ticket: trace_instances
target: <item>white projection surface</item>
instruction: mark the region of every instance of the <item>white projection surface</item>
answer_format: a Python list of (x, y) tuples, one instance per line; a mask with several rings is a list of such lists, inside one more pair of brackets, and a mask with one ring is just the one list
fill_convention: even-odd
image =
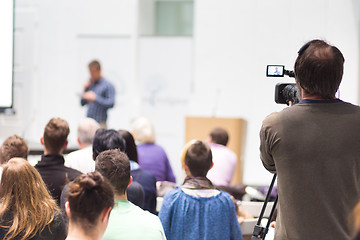
[(14, 4), (14, 0), (7, 0), (3, 1), (0, 1), (0, 31), (1, 35), (0, 42), (0, 71), (1, 75), (0, 80), (0, 108), (8, 108), (12, 107), (12, 96), (13, 92), (12, 88), (13, 84), (13, 20)]

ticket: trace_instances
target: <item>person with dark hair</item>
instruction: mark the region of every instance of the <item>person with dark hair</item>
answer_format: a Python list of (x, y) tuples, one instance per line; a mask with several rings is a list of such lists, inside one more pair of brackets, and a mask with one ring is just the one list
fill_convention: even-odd
[(131, 175), (135, 181), (139, 183), (143, 187), (144, 193), (144, 205), (143, 209), (151, 212), (152, 213), (156, 214), (157, 193), (156, 184), (156, 179), (154, 175), (149, 171), (142, 169), (138, 163), (138, 157), (136, 145), (133, 137), (131, 133), (125, 130), (119, 130), (120, 135), (122, 136), (126, 143), (126, 147), (124, 152), (126, 153), (129, 158), (130, 162), (131, 171)]
[(132, 134), (137, 143), (137, 150), (139, 158), (139, 163), (142, 168), (151, 172), (155, 175), (157, 181), (167, 181), (175, 183), (176, 181), (175, 177), (173, 173), (172, 168), (166, 153), (164, 149), (159, 145), (155, 143), (155, 130), (153, 124), (146, 118), (142, 117), (135, 120), (132, 125)]
[(183, 152), (184, 159), (182, 159), (183, 167), (186, 173), (186, 177), (182, 186), (170, 191), (166, 193), (159, 213), (159, 217), (163, 225), (167, 239), (242, 239), (242, 233), (238, 222), (234, 204), (229, 194), (216, 189), (209, 179), (206, 176), (209, 169), (213, 166), (211, 150), (207, 143), (198, 140), (188, 143)]
[(84, 174), (79, 176), (69, 185), (68, 196), (68, 200), (65, 205), (66, 212), (70, 219), (67, 240), (85, 239), (94, 240), (100, 240), (102, 238), (107, 226), (111, 210), (114, 206), (114, 194), (111, 186), (107, 179), (102, 176), (99, 172), (93, 172), (86, 175)]
[(23, 138), (16, 135), (12, 135), (5, 140), (0, 147), (0, 164), (4, 164), (12, 158), (17, 157), (27, 159), (29, 153), (29, 149), (27, 144), (25, 140)]
[[(136, 171), (139, 169), (135, 167), (135, 169), (132, 169), (131, 174), (135, 173), (134, 174), (134, 185), (140, 184), (142, 186), (144, 194), (144, 201), (141, 199), (129, 199), (134, 203), (139, 203), (138, 206), (143, 207), (144, 210), (147, 210), (153, 213), (156, 213), (156, 181), (154, 176), (150, 173), (146, 171)], [(102, 152), (106, 150), (114, 149), (118, 149), (123, 152), (127, 151), (126, 150), (126, 142), (120, 133), (113, 129), (107, 130), (103, 129), (99, 129), (96, 133), (94, 138), (93, 145), (93, 158), (95, 159)], [(128, 191), (136, 191), (129, 194), (131, 196), (138, 197), (142, 197), (140, 186), (130, 186)], [(144, 202), (143, 206), (141, 206), (141, 202)], [(133, 168), (135, 164), (133, 161)]]
[(20, 158), (13, 158), (3, 165), (3, 170), (0, 187), (0, 239), (7, 240), (15, 239), (20, 240), (64, 240), (66, 237), (66, 226), (55, 200), (50, 195), (40, 175), (32, 165), (24, 159)]
[(230, 185), (234, 175), (237, 163), (237, 157), (235, 153), (228, 148), (226, 146), (229, 140), (229, 136), (227, 131), (222, 128), (215, 128), (210, 132), (209, 141), (209, 145), (210, 145), (213, 157), (214, 167), (210, 169), (207, 176), (212, 182), (214, 184), (218, 186), (228, 186)]
[(351, 239), (351, 229), (348, 223), (349, 216), (360, 197), (360, 150), (359, 146), (360, 138), (360, 107), (344, 102), (336, 97), (336, 93), (342, 80), (344, 57), (338, 48), (320, 40), (312, 40), (304, 45), (299, 51), (295, 64), (295, 79), (302, 98), (300, 102), (279, 112), (273, 113), (264, 119), (260, 133), (260, 156), (263, 164), (268, 171), (277, 173), (278, 203), (278, 216), (276, 222), (275, 239)]
[(214, 128), (210, 133), (210, 135), (211, 141), (217, 144), (221, 145), (226, 146), (229, 140), (228, 132), (225, 129), (217, 127), (218, 128)]
[[(118, 149), (121, 151), (125, 151), (125, 141), (122, 137), (116, 130), (112, 129), (98, 129), (95, 134), (93, 139), (92, 150), (92, 158), (94, 162), (94, 168), (95, 166), (95, 160), (98, 155), (102, 152), (111, 149)], [(140, 183), (133, 181), (133, 182), (128, 189), (129, 200), (133, 203), (142, 208), (144, 208), (144, 190)], [(65, 204), (67, 200), (68, 188), (67, 184), (61, 194), (61, 198), (60, 205), (62, 210), (64, 210)]]
[(93, 147), (92, 145), (93, 151), (93, 159), (95, 160), (98, 155), (102, 152), (106, 150), (113, 149), (118, 149), (123, 152), (125, 151), (126, 147), (126, 143), (124, 139), (122, 137), (116, 130), (112, 129), (100, 129), (96, 131), (93, 141)]
[(88, 64), (90, 75), (90, 80), (85, 83), (84, 88), (84, 93), (82, 94), (81, 103), (82, 106), (88, 104), (87, 117), (95, 119), (102, 126), (100, 127), (106, 128), (107, 111), (114, 106), (115, 98), (115, 89), (113, 85), (102, 77), (100, 61), (94, 60)]
[(44, 130), (44, 133), (40, 140), (42, 145), (44, 146), (44, 153), (41, 157), (41, 160), (34, 166), (38, 171), (42, 177), (52, 196), (60, 205), (60, 198), (62, 190), (66, 183), (73, 180), (82, 173), (72, 168), (65, 167), (64, 164), (65, 160), (62, 154), (66, 148), (68, 143), (67, 138), (70, 131), (68, 123), (64, 120), (59, 118), (52, 118), (47, 124)]
[(96, 157), (96, 170), (109, 180), (114, 189), (115, 195), (115, 206), (110, 216), (108, 227), (103, 237), (104, 240), (121, 239), (136, 239), (159, 240), (166, 239), (160, 220), (157, 216), (136, 206), (127, 200), (126, 190), (132, 181), (130, 170), (130, 163), (126, 154), (117, 149), (113, 149), (102, 152)]

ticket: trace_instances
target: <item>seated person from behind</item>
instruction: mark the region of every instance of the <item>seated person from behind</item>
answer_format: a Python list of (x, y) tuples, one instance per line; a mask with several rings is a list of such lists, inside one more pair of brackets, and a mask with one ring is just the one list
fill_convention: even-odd
[(143, 209), (150, 211), (152, 213), (156, 214), (156, 200), (157, 196), (156, 187), (156, 179), (154, 175), (149, 171), (142, 169), (138, 163), (138, 157), (137, 148), (133, 137), (131, 133), (125, 130), (118, 130), (120, 134), (125, 141), (126, 145), (124, 153), (126, 153), (130, 161), (131, 175), (135, 181), (139, 182), (143, 188), (144, 192), (144, 205)]
[(13, 158), (3, 165), (3, 170), (0, 188), (0, 239), (7, 240), (13, 239), (20, 240), (64, 240), (66, 237), (66, 226), (55, 200), (50, 195), (40, 175), (30, 163), (24, 159), (20, 158)]
[(228, 142), (229, 138), (228, 134), (226, 130), (222, 128), (216, 128), (211, 131), (209, 138), (209, 144), (211, 148), (213, 159), (214, 167), (208, 171), (207, 177), (212, 181), (212, 183), (218, 186), (227, 186), (231, 183), (236, 167), (237, 162), (237, 158), (236, 154), (226, 147)]
[[(95, 159), (101, 152), (112, 149), (118, 149), (121, 151), (125, 151), (125, 141), (117, 131), (113, 129), (98, 129), (95, 134), (93, 141), (92, 148), (92, 158), (95, 164)], [(131, 185), (127, 190), (129, 202), (130, 201), (133, 203), (142, 208), (144, 208), (144, 190), (140, 183), (133, 181)], [(61, 201), (60, 205), (62, 210), (65, 211), (65, 203), (68, 198), (68, 191), (69, 183), (64, 188), (61, 194)], [(156, 199), (156, 194), (155, 197)]]
[(216, 189), (211, 182), (206, 176), (213, 164), (211, 151), (209, 146), (205, 143), (199, 140), (192, 142), (188, 149), (183, 150), (186, 152), (183, 166), (187, 176), (182, 186), (170, 191), (165, 195), (161, 209), (159, 213), (159, 217), (163, 225), (167, 239), (242, 239), (242, 233), (238, 222), (234, 204), (229, 194)]
[(69, 191), (68, 202), (65, 203), (66, 212), (70, 219), (69, 224), (69, 232), (66, 240), (86, 239), (89, 240), (100, 240), (104, 233), (108, 224), (109, 216), (110, 212), (114, 205), (114, 195), (111, 184), (98, 172), (93, 172), (86, 175), (81, 175), (74, 180), (69, 186)]
[(89, 118), (84, 118), (80, 123), (78, 127), (77, 138), (78, 143), (80, 149), (76, 151), (72, 152), (65, 157), (65, 166), (75, 169), (81, 172), (86, 173), (93, 172), (95, 168), (95, 163), (92, 157), (92, 143), (96, 132), (100, 127), (99, 123), (94, 120), (95, 119)]
[(20, 158), (27, 159), (29, 153), (29, 149), (27, 144), (25, 140), (23, 138), (16, 135), (11, 135), (13, 136), (8, 137), (2, 144), (0, 148), (0, 164), (4, 164), (8, 162), (11, 158), (18, 157)]
[(65, 120), (58, 118), (52, 118), (47, 124), (44, 130), (44, 134), (41, 138), (41, 143), (44, 147), (44, 153), (41, 157), (41, 160), (34, 166), (38, 171), (43, 179), (51, 194), (54, 199), (60, 204), (60, 198), (62, 190), (66, 183), (73, 180), (82, 173), (74, 169), (70, 168), (64, 166), (64, 158), (62, 154), (66, 148), (68, 143), (67, 138), (70, 130), (68, 124)]
[(155, 144), (155, 132), (153, 124), (149, 120), (145, 118), (138, 118), (132, 125), (132, 133), (135, 139), (138, 143), (137, 148), (139, 159), (139, 163), (142, 168), (153, 173), (156, 177), (156, 181), (164, 181), (175, 182), (175, 177), (172, 170), (171, 166), (166, 153), (164, 149), (159, 145)]
[[(17, 157), (25, 159), (27, 159), (29, 153), (29, 149), (27, 144), (24, 139), (16, 135), (12, 135), (5, 140), (0, 147), (0, 165), (6, 164), (11, 158)], [(0, 166), (0, 175), (1, 177), (2, 167)]]
[(117, 149), (112, 149), (100, 153), (96, 159), (96, 170), (109, 180), (112, 185), (115, 192), (115, 205), (111, 213), (108, 226), (103, 238), (105, 240), (110, 240), (123, 239), (130, 240), (135, 239), (158, 240), (166, 239), (160, 220), (157, 216), (147, 211), (145, 211), (128, 201), (126, 191), (127, 187), (131, 184), (132, 178), (130, 174), (130, 163), (126, 154)]
[[(143, 170), (139, 171), (137, 169), (131, 168), (131, 175), (134, 180), (134, 184), (139, 184), (142, 186), (144, 194), (143, 206), (140, 205), (141, 202), (136, 199), (128, 199), (133, 203), (141, 207), (145, 210), (155, 213), (156, 211), (156, 199), (157, 195), (156, 190), (156, 181), (155, 176), (151, 173), (147, 171)], [(99, 129), (96, 133), (93, 143), (93, 154), (94, 160), (102, 152), (106, 150), (115, 149), (120, 149), (120, 151), (125, 152), (127, 151), (127, 143), (123, 136), (120, 133), (113, 129), (106, 130), (104, 129)], [(137, 187), (132, 187), (133, 183), (128, 189), (129, 195), (134, 196), (141, 196), (141, 188)], [(132, 165), (134, 168), (135, 163), (133, 161)], [(133, 194), (135, 190), (137, 193)]]

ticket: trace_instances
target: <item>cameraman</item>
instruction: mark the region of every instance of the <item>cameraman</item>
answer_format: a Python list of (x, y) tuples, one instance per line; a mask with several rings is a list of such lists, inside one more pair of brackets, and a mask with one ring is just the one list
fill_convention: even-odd
[(321, 40), (312, 40), (306, 44), (299, 50), (295, 65), (295, 76), (298, 87), (301, 91), (302, 99), (298, 104), (268, 116), (264, 121), (260, 133), (261, 144), (260, 149), (262, 162), (266, 169), (278, 173), (278, 191), (279, 201), (275, 235), (276, 240), (289, 239), (293, 240), (322, 239), (339, 239), (343, 240), (352, 238), (348, 220), (350, 213), (360, 197), (360, 107), (342, 101), (334, 97), (342, 79), (344, 58), (339, 49)]

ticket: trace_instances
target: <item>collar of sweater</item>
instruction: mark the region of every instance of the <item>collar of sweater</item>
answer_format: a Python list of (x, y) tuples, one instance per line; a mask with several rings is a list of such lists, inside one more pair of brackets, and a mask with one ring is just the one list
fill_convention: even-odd
[(54, 154), (49, 154), (47, 155), (42, 155), (41, 157), (41, 161), (36, 165), (40, 167), (42, 166), (59, 165), (64, 165), (64, 157), (62, 155)]

